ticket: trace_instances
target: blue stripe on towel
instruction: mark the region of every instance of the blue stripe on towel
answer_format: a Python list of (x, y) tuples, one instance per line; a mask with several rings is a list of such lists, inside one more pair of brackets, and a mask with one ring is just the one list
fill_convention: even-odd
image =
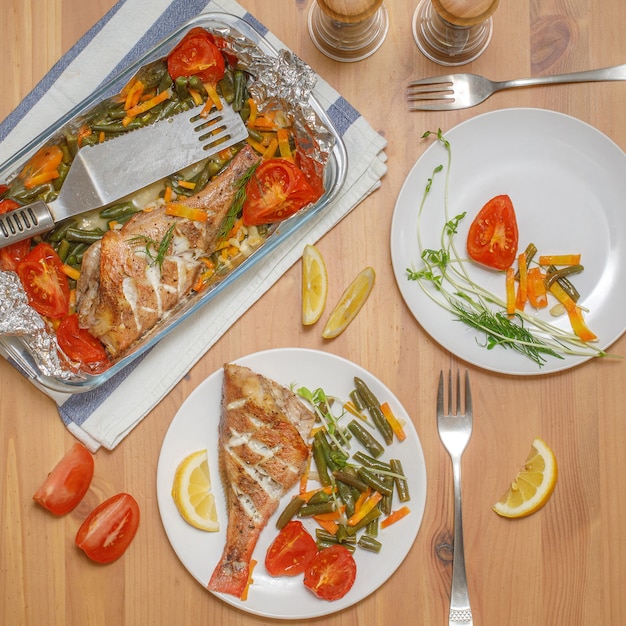
[(347, 130), (355, 121), (361, 117), (360, 113), (348, 102), (344, 98), (340, 96), (335, 102), (330, 105), (327, 112), (334, 124), (340, 136), (343, 136)]

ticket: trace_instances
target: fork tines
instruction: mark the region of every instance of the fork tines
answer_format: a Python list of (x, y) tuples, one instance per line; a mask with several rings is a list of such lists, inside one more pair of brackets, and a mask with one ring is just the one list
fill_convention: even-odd
[(452, 107), (455, 103), (452, 76), (441, 76), (413, 81), (408, 84), (406, 93), (410, 110), (445, 110)]
[[(462, 403), (461, 392), (461, 385), (460, 370), (457, 370), (456, 383), (456, 403), (453, 407), (453, 394), (452, 373), (451, 369), (448, 373), (447, 398), (447, 413), (450, 415), (462, 415), (461, 408)], [(469, 415), (472, 411), (472, 404), (470, 380), (468, 370), (465, 370), (465, 374), (464, 413)], [(438, 395), (437, 398), (437, 407), (439, 413), (445, 413), (444, 400), (444, 376), (443, 371), (440, 374)]]

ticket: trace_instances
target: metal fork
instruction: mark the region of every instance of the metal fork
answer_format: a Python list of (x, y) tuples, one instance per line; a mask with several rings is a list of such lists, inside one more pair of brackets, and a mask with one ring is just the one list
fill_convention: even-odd
[(612, 81), (626, 80), (626, 64), (598, 69), (557, 75), (526, 78), (504, 81), (492, 81), (484, 77), (474, 74), (450, 74), (418, 80), (409, 83), (407, 90), (407, 96), (410, 110), (433, 110), (440, 111), (461, 109), (472, 107), (484, 101), (495, 92), (512, 88), (569, 83)]
[(454, 534), (452, 584), (450, 600), (449, 626), (473, 626), (466, 576), (463, 535), (461, 488), (461, 457), (470, 439), (472, 431), (472, 406), (469, 373), (465, 370), (465, 412), (461, 414), (461, 385), (460, 372), (457, 371), (456, 384), (456, 408), (452, 403), (452, 371), (448, 373), (447, 414), (444, 405), (444, 374), (440, 373), (437, 401), (437, 416), (439, 436), (452, 461), (454, 489)]

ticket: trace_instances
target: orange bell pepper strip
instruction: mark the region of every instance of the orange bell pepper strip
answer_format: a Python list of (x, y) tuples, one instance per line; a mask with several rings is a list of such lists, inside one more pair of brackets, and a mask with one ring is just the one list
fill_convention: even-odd
[(518, 258), (519, 282), (517, 291), (516, 302), (516, 309), (523, 311), (528, 298), (528, 274), (527, 261), (525, 252), (522, 252)]
[(399, 509), (393, 512), (387, 517), (380, 522), (380, 528), (386, 528), (395, 523), (406, 516), (410, 513), (409, 507), (405, 505)]
[(59, 177), (59, 173), (58, 169), (63, 159), (63, 153), (61, 149), (57, 144), (43, 147), (36, 152), (26, 164), (20, 173), (19, 178), (23, 180), (25, 189), (30, 189), (44, 183), (49, 182)]
[(348, 520), (348, 526), (354, 526), (366, 516), (370, 512), (375, 508), (378, 503), (382, 499), (382, 495), (379, 491), (374, 491), (360, 507)]
[(564, 307), (568, 315), (574, 333), (583, 341), (592, 341), (597, 340), (597, 336), (589, 329), (583, 317), (582, 311), (576, 303), (559, 284), (555, 281), (550, 286), (549, 290)]
[(387, 402), (385, 402), (379, 406), (384, 416), (391, 427), (392, 430), (400, 442), (406, 440), (406, 434), (401, 424), (395, 416)]
[(513, 267), (509, 267), (506, 272), (505, 288), (506, 298), (506, 307), (507, 315), (512, 316), (515, 314), (516, 306), (515, 274)]
[(576, 265), (580, 264), (581, 254), (562, 254), (560, 255), (541, 255), (539, 258), (539, 264), (543, 266), (555, 265), (559, 266), (563, 266)]
[(533, 267), (528, 272), (528, 298), (531, 305), (538, 309), (544, 308), (548, 306), (547, 291), (544, 274), (539, 267)]
[(166, 205), (165, 211), (166, 215), (174, 216), (188, 219), (193, 221), (206, 222), (208, 218), (208, 214), (206, 210), (192, 207), (176, 202), (171, 202)]

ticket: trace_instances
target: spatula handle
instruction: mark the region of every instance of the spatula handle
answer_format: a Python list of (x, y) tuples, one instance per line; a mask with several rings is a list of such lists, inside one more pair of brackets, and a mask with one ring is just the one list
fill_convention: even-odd
[(50, 230), (54, 227), (54, 219), (50, 211), (45, 202), (41, 201), (35, 201), (37, 202), (17, 208), (7, 213), (0, 215), (0, 249), (7, 246), (38, 234), (44, 233)]

